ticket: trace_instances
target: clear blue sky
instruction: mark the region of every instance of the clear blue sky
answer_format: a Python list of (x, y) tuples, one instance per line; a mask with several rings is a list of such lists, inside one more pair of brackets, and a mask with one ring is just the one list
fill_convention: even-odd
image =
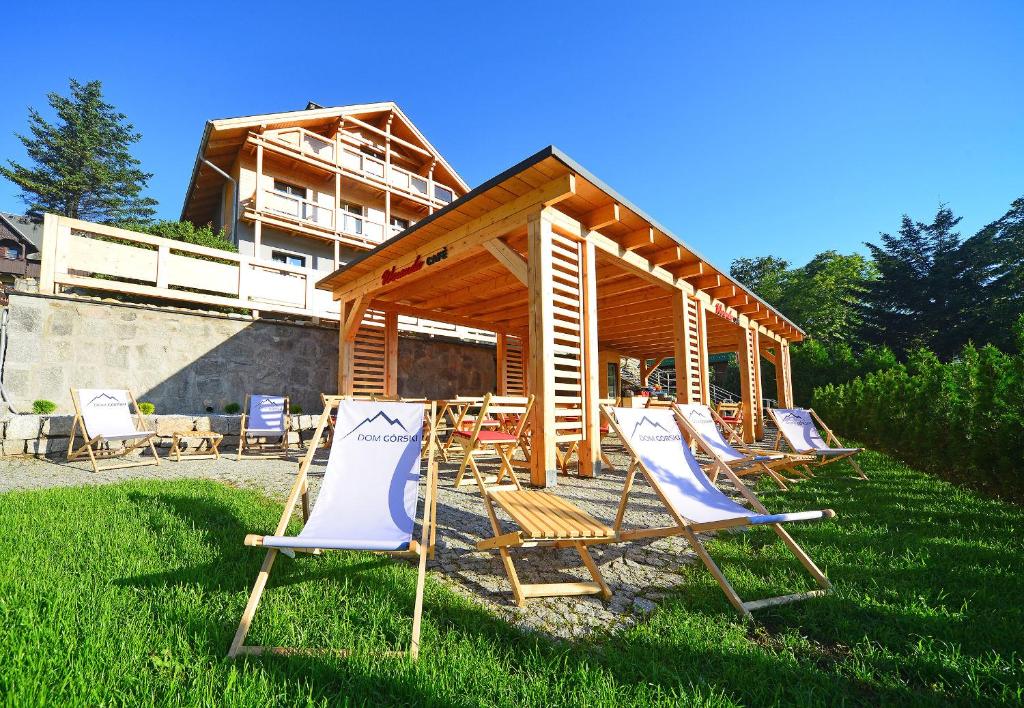
[[(671, 3), (670, 10), (643, 3), (346, 3), (178, 3), (158, 9), (109, 1), (93, 11), (80, 4), (18, 2), (2, 11), (6, 62), (0, 85), (0, 158), (24, 158), (13, 132), (25, 130), (27, 106), (44, 107), (46, 91), (66, 89), (67, 77), (103, 80), (108, 99), (125, 112), (144, 136), (135, 153), (154, 175), (150, 186), (161, 216), (176, 219), (206, 119), (299, 109), (309, 100), (328, 105), (395, 99), (472, 186), (550, 143), (558, 146), (722, 267), (738, 256), (776, 254), (799, 264), (828, 247), (851, 253), (882, 230), (895, 230), (904, 211), (923, 221), (944, 201), (962, 216), (965, 235), (1001, 215), (1024, 186), (1024, 2), (931, 2), (790, 3), (784, 2)], [(14, 186), (0, 181), (0, 210), (21, 210)]]

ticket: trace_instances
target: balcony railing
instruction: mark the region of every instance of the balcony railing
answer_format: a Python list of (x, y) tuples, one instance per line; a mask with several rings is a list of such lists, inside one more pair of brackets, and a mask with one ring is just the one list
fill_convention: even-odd
[(264, 208), (269, 211), (292, 217), (299, 220), (311, 222), (328, 229), (334, 229), (334, 210), (325, 207), (315, 202), (292, 195), (269, 189), (265, 191), (265, 203)]
[(304, 154), (310, 155), (333, 165), (345, 168), (378, 182), (382, 182), (406, 194), (431, 203), (447, 204), (454, 200), (454, 192), (451, 188), (392, 164), (389, 173), (385, 161), (370, 155), (348, 148), (341, 149), (340, 161), (336, 159), (336, 144), (330, 139), (302, 128), (297, 127), (277, 132), (270, 140), (284, 143)]
[(296, 196), (265, 188), (263, 209), (268, 212), (285, 216), (308, 225), (315, 225), (333, 232), (336, 220), (339, 227), (337, 231), (374, 243), (381, 243), (385, 238), (385, 229), (383, 223), (371, 221), (365, 217), (343, 210), (339, 210), (336, 217), (334, 209)]

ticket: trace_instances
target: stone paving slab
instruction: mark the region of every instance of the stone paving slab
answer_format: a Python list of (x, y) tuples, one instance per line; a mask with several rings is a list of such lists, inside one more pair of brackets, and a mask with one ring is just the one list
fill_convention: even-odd
[[(589, 547), (614, 596), (607, 603), (597, 596), (540, 598), (528, 600), (526, 606), (516, 607), (498, 552), (477, 552), (475, 542), (492, 534), (482, 499), (476, 486), (453, 487), (457, 463), (441, 464), (438, 500), (438, 548), (428, 567), (433, 576), (458, 592), (477, 600), (517, 627), (568, 639), (630, 626), (652, 611), (660, 600), (684, 583), (681, 568), (699, 561), (686, 542), (678, 537), (645, 540)], [(291, 488), (300, 458), (235, 461), (231, 455), (218, 460), (166, 461), (158, 466), (132, 468), (93, 473), (86, 463), (20, 458), (0, 459), (0, 492), (51, 487), (114, 483), (134, 479), (172, 480), (186, 478), (209, 479), (240, 488), (254, 489), (283, 500)], [(617, 469), (588, 480), (571, 475), (559, 477), (559, 483), (553, 491), (611, 526), (624, 484), (627, 457), (619, 446), (604, 446)], [(533, 548), (511, 550), (522, 583), (591, 580), (574, 549)], [(649, 485), (639, 475), (631, 494), (624, 525), (626, 529), (668, 525), (673, 523)], [(320, 454), (311, 476), (311, 491), (316, 493), (326, 456)], [(499, 508), (498, 513), (506, 532), (515, 528)]]

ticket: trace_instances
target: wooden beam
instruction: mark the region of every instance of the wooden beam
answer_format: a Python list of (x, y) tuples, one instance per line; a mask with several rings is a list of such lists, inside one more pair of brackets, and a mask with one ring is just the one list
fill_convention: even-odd
[(496, 238), (483, 244), (486, 250), (524, 285), (527, 283), (527, 261), (516, 251), (509, 246), (501, 238)]
[(705, 263), (701, 261), (684, 264), (667, 269), (675, 276), (681, 278), (689, 278), (698, 277), (704, 274), (706, 270)]
[(585, 242), (581, 244), (581, 312), (583, 316), (581, 323), (581, 368), (583, 388), (583, 439), (578, 447), (580, 477), (592, 477), (600, 473), (602, 468), (600, 398), (600, 363), (598, 337), (598, 318), (596, 294), (596, 252), (593, 243)]
[(720, 275), (716, 274), (712, 274), (693, 279), (690, 281), (693, 287), (697, 290), (705, 290), (709, 288), (718, 287), (721, 283), (722, 279)]
[(661, 266), (679, 261), (682, 257), (683, 251), (681, 247), (677, 246), (673, 246), (654, 252), (648, 256), (648, 261), (655, 266)]
[(528, 216), (540, 207), (555, 204), (575, 193), (575, 175), (569, 173), (548, 182), (497, 208), (493, 209), (470, 221), (437, 237), (402, 256), (403, 260), (399, 263), (389, 262), (379, 266), (367, 274), (344, 286), (332, 288), (334, 300), (348, 299), (367, 293), (377, 294), (388, 290), (407, 285), (436, 271), (427, 266), (393, 283), (384, 286), (380, 281), (384, 272), (394, 266), (413, 262), (417, 258), (423, 260), (442, 249), (447, 249), (447, 256), (443, 264), (450, 266), (479, 252), (480, 244), (506, 234), (527, 221)]
[(620, 205), (615, 202), (599, 207), (589, 212), (581, 219), (581, 223), (589, 230), (597, 230), (614, 223), (618, 222), (620, 218)]
[(619, 240), (620, 244), (625, 248), (630, 251), (647, 246), (654, 245), (655, 241), (654, 229), (649, 227), (633, 231), (627, 234)]

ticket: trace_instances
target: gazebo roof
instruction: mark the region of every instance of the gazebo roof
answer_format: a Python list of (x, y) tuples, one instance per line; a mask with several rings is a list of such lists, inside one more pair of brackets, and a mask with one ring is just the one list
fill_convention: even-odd
[[(337, 297), (369, 297), (370, 307), (501, 332), (525, 334), (529, 318), (525, 281), (526, 228), (523, 213), (539, 204), (553, 205), (600, 241), (597, 290), (600, 345), (636, 356), (672, 353), (671, 289), (681, 289), (703, 298), (722, 320), (709, 327), (711, 336), (723, 326), (756, 324), (761, 331), (776, 338), (797, 342), (804, 337), (802, 330), (767, 303), (711, 263), (693, 248), (554, 146), (549, 146), (487, 181), (394, 238), (352, 260), (319, 282), (316, 287), (334, 292)], [(479, 236), (482, 229), (502, 238), (498, 246), (485, 247)]]

